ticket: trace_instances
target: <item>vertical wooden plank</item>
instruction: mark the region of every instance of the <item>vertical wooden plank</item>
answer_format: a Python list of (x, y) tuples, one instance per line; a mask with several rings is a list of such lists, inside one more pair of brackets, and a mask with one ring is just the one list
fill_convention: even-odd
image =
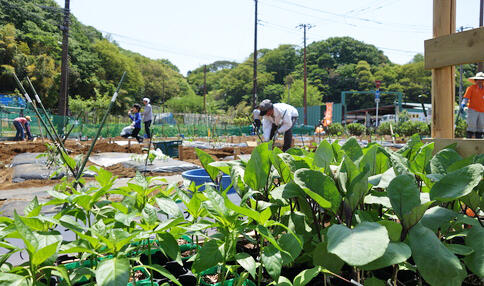
[(178, 154), (179, 160), (183, 161), (184, 158), (183, 153), (183, 145), (181, 144), (179, 145), (178, 146)]
[[(455, 99), (454, 67), (450, 66), (448, 67), (437, 68), (432, 70), (432, 138), (454, 138), (454, 97)], [(456, 0), (433, 0), (433, 34), (434, 38), (440, 36), (448, 35), (455, 32), (456, 4)]]

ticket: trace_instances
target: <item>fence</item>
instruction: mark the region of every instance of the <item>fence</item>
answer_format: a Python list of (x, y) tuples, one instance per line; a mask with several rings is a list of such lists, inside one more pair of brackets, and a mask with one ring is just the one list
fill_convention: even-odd
[[(226, 116), (199, 114), (185, 114), (155, 113), (156, 119), (152, 126), (153, 130), (153, 134), (157, 137), (202, 137), (209, 136), (214, 137), (224, 135), (231, 135), (238, 136), (251, 134), (253, 131), (251, 126), (240, 126), (229, 124), (230, 119)], [(13, 139), (16, 131), (12, 121), (17, 117), (29, 115), (32, 120), (30, 124), (31, 128), (31, 133), (35, 136), (40, 136), (47, 137), (45, 129), (41, 125), (36, 113), (32, 110), (30, 106), (25, 107), (25, 102), (19, 102), (12, 100), (7, 105), (0, 104), (0, 137), (7, 139)], [(83, 114), (81, 118), (55, 115), (49, 113), (48, 115), (41, 114), (44, 122), (48, 122), (47, 117), (54, 123), (56, 130), (59, 134), (65, 134), (71, 131), (70, 137), (85, 137), (92, 138), (96, 133), (100, 125), (100, 116)], [(131, 123), (127, 116), (113, 115), (109, 115), (100, 136), (105, 137), (114, 137), (119, 136), (122, 129)], [(293, 133), (298, 134), (313, 134), (314, 126), (306, 126), (298, 125), (293, 128)]]

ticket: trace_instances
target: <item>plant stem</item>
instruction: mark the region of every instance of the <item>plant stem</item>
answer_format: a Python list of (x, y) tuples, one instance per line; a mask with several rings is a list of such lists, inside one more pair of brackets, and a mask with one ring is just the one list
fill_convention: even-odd
[[(150, 266), (152, 266), (151, 248), (150, 242), (150, 239), (149, 236), (147, 240), (148, 250), (148, 262)], [(151, 286), (155, 285), (153, 283), (153, 275), (151, 267), (149, 270), (151, 285)]]
[(398, 278), (397, 280), (398, 269), (399, 271), (398, 266), (399, 265), (394, 265), (393, 268), (394, 268), (393, 271), (393, 276), (392, 274), (393, 278), (392, 276), (393, 284), (395, 286), (397, 286)]

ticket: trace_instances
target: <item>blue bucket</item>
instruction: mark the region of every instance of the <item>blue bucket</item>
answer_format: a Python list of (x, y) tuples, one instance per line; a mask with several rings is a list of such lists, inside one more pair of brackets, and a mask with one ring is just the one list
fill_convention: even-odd
[[(206, 183), (212, 183), (212, 181), (205, 169), (199, 168), (201, 169), (195, 169), (183, 172), (182, 177), (187, 180), (195, 182), (195, 185), (198, 186), (202, 185)], [(231, 183), (231, 179), (229, 175), (224, 174), (221, 179), (221, 183), (223, 190), (224, 190), (229, 187)], [(235, 193), (235, 189), (232, 187), (229, 191), (228, 193)], [(203, 191), (205, 188), (205, 186), (201, 186), (203, 187), (200, 187), (199, 191)]]

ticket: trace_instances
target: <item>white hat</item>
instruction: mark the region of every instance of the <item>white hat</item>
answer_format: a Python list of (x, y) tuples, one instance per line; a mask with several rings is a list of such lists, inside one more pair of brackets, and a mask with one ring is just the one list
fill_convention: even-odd
[(150, 99), (148, 98), (143, 98), (143, 101), (147, 101), (145, 102), (150, 103)]
[(475, 83), (475, 80), (484, 80), (484, 72), (479, 72), (475, 75), (477, 76), (471, 77), (470, 76), (469, 81), (472, 81), (470, 82)]

